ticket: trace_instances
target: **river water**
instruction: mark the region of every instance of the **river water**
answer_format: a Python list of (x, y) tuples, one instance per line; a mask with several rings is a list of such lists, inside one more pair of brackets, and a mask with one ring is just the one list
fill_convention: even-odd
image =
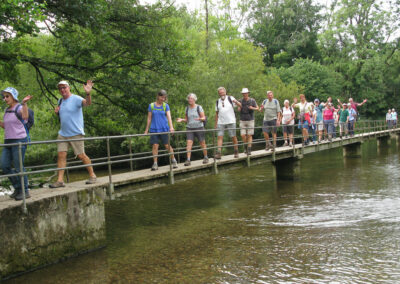
[(397, 146), (394, 139), (390, 145), (378, 148), (375, 141), (363, 143), (362, 158), (343, 158), (341, 149), (336, 149), (306, 156), (301, 162), (301, 179), (297, 181), (276, 181), (270, 165), (233, 170), (164, 187), (121, 197), (106, 203), (107, 247), (103, 249), (12, 279), (7, 283), (400, 283), (400, 158)]

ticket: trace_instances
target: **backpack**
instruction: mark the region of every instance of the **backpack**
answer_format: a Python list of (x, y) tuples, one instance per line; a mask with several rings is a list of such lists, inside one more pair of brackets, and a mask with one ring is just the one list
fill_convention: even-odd
[[(200, 107), (201, 106), (197, 105), (197, 111), (199, 118), (200, 116)], [(203, 125), (205, 128), (207, 121), (207, 116), (205, 116), (205, 120), (203, 121)], [(186, 108), (186, 116), (188, 116), (188, 105)]]
[[(154, 111), (155, 110), (155, 106), (154, 103), (151, 103), (150, 107), (151, 105), (151, 110)], [(166, 104), (164, 101), (162, 106), (164, 111), (165, 113), (166, 111)]]
[[(277, 107), (278, 104), (278, 100), (277, 99), (273, 99), (274, 102)], [(264, 105), (264, 103), (269, 99), (265, 99), (262, 104)]]
[(29, 131), (34, 124), (34, 112), (32, 109), (28, 108), (28, 118), (26, 124), (22, 118), (22, 116), (19, 112), (19, 109), (23, 106), (20, 104), (18, 104), (14, 110), (6, 110), (7, 113), (15, 113), (16, 116), (19, 120), (23, 124), (27, 134), (28, 139), (29, 143), (31, 141), (30, 138)]
[[(228, 98), (228, 100), (232, 106), (233, 107), (234, 107), (231, 97), (232, 96), (227, 96)], [(219, 99), (217, 99), (216, 102), (216, 107), (218, 110), (218, 105)]]

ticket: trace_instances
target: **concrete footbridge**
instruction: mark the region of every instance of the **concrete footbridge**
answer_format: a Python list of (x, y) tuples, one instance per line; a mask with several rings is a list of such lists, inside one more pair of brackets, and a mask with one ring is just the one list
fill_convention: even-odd
[[(175, 170), (170, 163), (153, 172), (149, 168), (134, 170), (132, 162), (141, 163), (152, 158), (151, 153), (133, 153), (130, 144), (128, 155), (112, 156), (110, 149), (110, 139), (128, 139), (130, 143), (135, 139), (146, 135), (132, 135), (113, 137), (100, 137), (86, 138), (85, 141), (103, 139), (107, 144), (107, 158), (91, 160), (94, 167), (99, 166), (108, 167), (108, 175), (97, 178), (97, 183), (88, 185), (81, 181), (67, 183), (66, 187), (53, 189), (47, 187), (31, 190), (31, 198), (23, 201), (15, 201), (6, 196), (0, 197), (0, 280), (10, 277), (83, 253), (105, 246), (106, 242), (105, 213), (104, 202), (115, 198), (122, 194), (141, 191), (205, 175), (216, 174), (222, 171), (234, 168), (252, 167), (261, 164), (271, 164), (277, 179), (300, 179), (299, 163), (306, 155), (335, 148), (342, 148), (344, 157), (361, 157), (361, 144), (367, 140), (376, 139), (379, 147), (385, 147), (392, 137), (399, 141), (400, 128), (387, 129), (384, 121), (357, 122), (356, 134), (352, 136), (342, 136), (305, 145), (301, 136), (297, 135), (293, 146), (279, 146), (283, 141), (278, 139), (278, 147), (268, 151), (264, 150), (265, 140), (257, 140), (253, 142), (253, 150), (250, 155), (241, 152), (237, 159), (231, 152), (233, 145), (226, 145), (227, 151), (219, 160), (210, 158), (210, 162), (204, 165), (202, 160), (195, 160), (187, 167), (180, 162)], [(112, 172), (112, 166), (119, 163), (130, 163), (130, 169), (126, 172), (116, 174)], [(54, 165), (51, 169), (32, 168), (28, 173), (32, 175), (57, 170)], [(66, 168), (67, 170), (80, 169), (86, 166), (70, 163)], [(177, 148), (174, 155), (186, 155), (186, 150)], [(209, 153), (217, 149), (215, 143), (208, 143)], [(30, 142), (33, 144), (56, 143), (56, 141)], [(209, 139), (215, 141), (215, 131), (211, 130)], [(165, 151), (158, 156), (162, 157), (170, 157)], [(184, 132), (178, 132), (174, 135), (184, 135)], [(198, 148), (191, 152), (203, 150)]]

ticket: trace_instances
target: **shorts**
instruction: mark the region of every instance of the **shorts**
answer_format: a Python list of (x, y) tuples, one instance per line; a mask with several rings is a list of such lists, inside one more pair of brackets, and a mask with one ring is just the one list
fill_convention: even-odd
[(246, 135), (254, 135), (254, 120), (246, 121), (242, 121), (241, 119), (240, 124), (240, 129), (241, 127), (240, 134), (241, 136)]
[(302, 121), (304, 122), (299, 121), (298, 128), (299, 129), (307, 129), (308, 131), (309, 127), (309, 124), (307, 120)]
[(277, 130), (276, 124), (277, 120), (275, 119), (267, 121), (264, 120), (263, 123), (263, 132), (267, 133), (272, 132), (274, 134), (276, 134)]
[(228, 133), (231, 138), (236, 136), (236, 124), (234, 123), (230, 124), (219, 124), (217, 125), (218, 133), (217, 131), (217, 136), (223, 136), (224, 134), (224, 130), (227, 129), (228, 131)]
[(324, 130), (324, 126), (322, 121), (317, 123), (316, 124), (316, 130), (319, 131), (323, 131)]
[(60, 152), (67, 152), (70, 146), (71, 146), (74, 152), (75, 156), (85, 153), (84, 150), (84, 140), (78, 141), (70, 141), (68, 140), (75, 139), (80, 139), (84, 138), (84, 135), (77, 135), (69, 137), (65, 137), (60, 135), (58, 135), (57, 140), (62, 140), (62, 142), (57, 142), (57, 151)]
[(194, 138), (197, 137), (198, 141), (201, 142), (205, 141), (205, 131), (198, 131), (200, 130), (204, 130), (204, 127), (199, 127), (201, 128), (187, 128), (187, 134), (186, 132), (187, 140), (195, 141), (194, 140)]
[(283, 132), (289, 134), (293, 134), (294, 132), (294, 125), (283, 125)]
[(151, 135), (150, 138), (150, 145), (159, 144), (160, 139), (163, 145), (168, 145), (169, 143), (168, 138), (168, 134), (157, 134), (155, 135)]

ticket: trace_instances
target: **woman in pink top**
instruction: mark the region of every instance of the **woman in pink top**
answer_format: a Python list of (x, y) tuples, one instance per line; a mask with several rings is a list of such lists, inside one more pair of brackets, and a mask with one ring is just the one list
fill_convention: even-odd
[[(25, 128), (24, 123), (26, 123), (29, 115), (28, 110), (27, 103), (31, 98), (31, 96), (24, 97), (20, 105), (18, 101), (18, 92), (15, 88), (9, 87), (1, 92), (3, 97), (3, 99), (8, 106), (4, 115), (3, 121), (0, 121), (0, 125), (4, 130), (4, 138), (5, 136), (4, 144), (9, 144), (23, 142), (28, 142), (27, 134)], [(1, 160), (1, 167), (4, 174), (14, 174), (20, 172), (19, 151), (19, 146), (11, 146), (9, 147), (4, 147), (2, 151)], [(21, 179), (19, 176), (13, 176), (9, 178), (15, 190), (9, 197), (14, 198), (17, 200), (22, 200), (23, 198)], [(27, 176), (24, 176), (25, 199), (30, 197), (28, 187), (28, 180)], [(22, 165), (23, 163), (27, 145), (22, 145)], [(15, 170), (11, 167), (15, 167)]]
[(334, 112), (335, 110), (331, 103), (327, 103), (325, 108), (323, 112), (323, 121), (325, 129), (328, 134), (328, 138), (330, 142), (332, 139), (333, 133), (335, 130), (334, 121), (335, 123), (334, 116)]

